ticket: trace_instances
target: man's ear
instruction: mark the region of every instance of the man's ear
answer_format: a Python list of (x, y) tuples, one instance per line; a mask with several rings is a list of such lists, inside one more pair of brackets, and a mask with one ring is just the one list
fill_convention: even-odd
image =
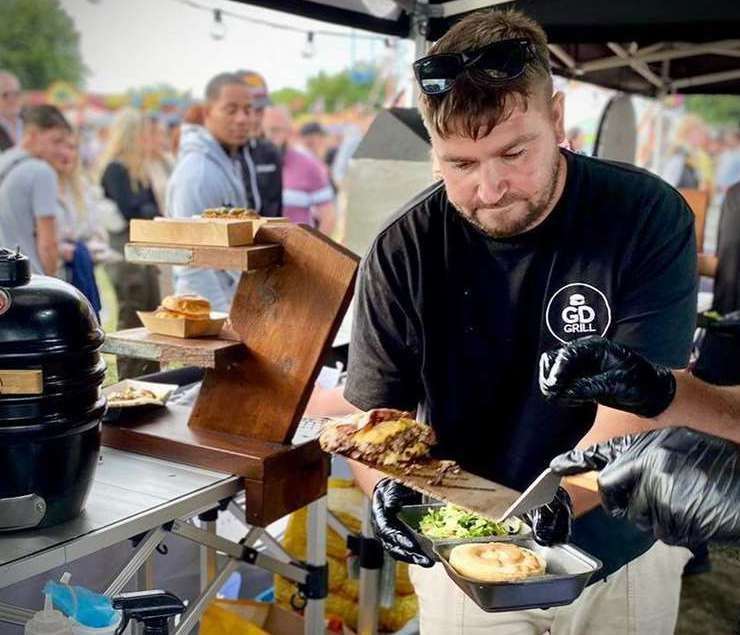
[(564, 123), (564, 94), (560, 91), (556, 91), (551, 98), (551, 106), (550, 110), (557, 143), (560, 144), (564, 142), (566, 138)]
[(202, 110), (202, 111), (204, 119), (206, 119), (210, 116), (212, 108), (212, 102), (208, 100), (207, 100), (203, 103)]
[(38, 140), (38, 136), (39, 130), (36, 126), (32, 125), (30, 126), (26, 126), (23, 130), (21, 141), (22, 145), (27, 149), (31, 150), (35, 150), (36, 145)]

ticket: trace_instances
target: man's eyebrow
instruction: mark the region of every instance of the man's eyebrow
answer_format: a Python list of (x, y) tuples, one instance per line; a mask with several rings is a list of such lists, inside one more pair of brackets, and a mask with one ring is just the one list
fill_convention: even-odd
[(540, 134), (532, 132), (533, 133), (526, 133), (519, 136), (506, 145), (500, 149), (498, 151), (496, 154), (504, 154), (510, 150), (520, 145), (531, 141), (537, 138)]
[[(530, 142), (538, 137), (539, 133), (525, 133), (520, 135), (495, 152), (494, 155), (499, 155), (504, 154), (510, 150), (524, 143)], [(440, 161), (451, 163), (475, 162), (479, 159), (473, 157), (460, 156), (452, 154), (443, 154), (438, 157)]]

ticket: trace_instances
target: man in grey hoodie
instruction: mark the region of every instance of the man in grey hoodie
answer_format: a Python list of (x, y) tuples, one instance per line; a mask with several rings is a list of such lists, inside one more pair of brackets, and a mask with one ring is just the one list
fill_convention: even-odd
[[(250, 90), (237, 74), (223, 73), (212, 78), (207, 84), (204, 107), (204, 125), (183, 125), (178, 159), (168, 185), (168, 215), (175, 217), (191, 217), (208, 208), (225, 206), (244, 207), (259, 210), (261, 206), (254, 165), (246, 145), (249, 137), (252, 100)], [(174, 267), (175, 293), (195, 293), (207, 298), (215, 311), (228, 311), (239, 277), (239, 272), (235, 272), (188, 267)]]

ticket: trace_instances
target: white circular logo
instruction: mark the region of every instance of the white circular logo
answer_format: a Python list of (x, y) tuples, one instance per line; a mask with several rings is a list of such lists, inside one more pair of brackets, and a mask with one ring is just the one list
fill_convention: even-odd
[(0, 316), (7, 312), (10, 308), (11, 304), (11, 298), (7, 291), (0, 289)]
[(591, 335), (605, 335), (611, 323), (611, 309), (604, 293), (592, 285), (584, 283), (571, 283), (562, 287), (552, 296), (547, 305), (546, 312), (546, 323), (549, 330), (554, 337), (562, 343), (566, 343), (573, 340)]

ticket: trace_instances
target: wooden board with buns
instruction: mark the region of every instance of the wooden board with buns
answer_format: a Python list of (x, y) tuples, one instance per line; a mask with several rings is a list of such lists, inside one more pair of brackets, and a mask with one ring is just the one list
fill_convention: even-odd
[[(313, 229), (291, 223), (246, 219), (257, 227), (253, 244), (242, 246), (181, 245), (170, 242), (141, 242), (132, 231), (132, 242), (125, 246), (126, 260), (143, 264), (169, 264), (243, 271), (230, 312), (230, 329), (224, 329), (218, 340), (181, 339), (137, 329), (109, 336), (108, 350), (164, 361), (182, 361), (206, 367), (206, 375), (194, 407), (185, 412), (172, 405), (144, 416), (122, 418), (118, 425), (104, 427), (104, 443), (112, 447), (243, 475), (247, 499), (246, 512), (249, 523), (262, 525), (311, 502), (325, 494), (329, 460), (315, 441), (296, 447), (289, 445), (315, 383), (326, 352), (335, 336), (352, 295), (359, 258)], [(180, 328), (187, 324), (206, 323), (206, 309), (189, 299), (167, 297), (149, 319), (148, 328)], [(217, 211), (212, 224), (231, 224)]]
[[(230, 312), (231, 326), (248, 349), (245, 357), (226, 368), (208, 370), (189, 425), (199, 428), (215, 430), (283, 443), (291, 439), (311, 393), (325, 353), (333, 340), (351, 298), (359, 258), (312, 228), (286, 223), (265, 225), (258, 231), (257, 242), (279, 244), (283, 251), (283, 265), (260, 270), (241, 278)], [(223, 403), (230, 403), (229, 416), (224, 416)]]
[(206, 368), (213, 368), (227, 364), (245, 353), (246, 349), (240, 342), (213, 337), (190, 339), (157, 334), (140, 327), (107, 334), (102, 350), (106, 353), (156, 361), (164, 364), (175, 363)]

